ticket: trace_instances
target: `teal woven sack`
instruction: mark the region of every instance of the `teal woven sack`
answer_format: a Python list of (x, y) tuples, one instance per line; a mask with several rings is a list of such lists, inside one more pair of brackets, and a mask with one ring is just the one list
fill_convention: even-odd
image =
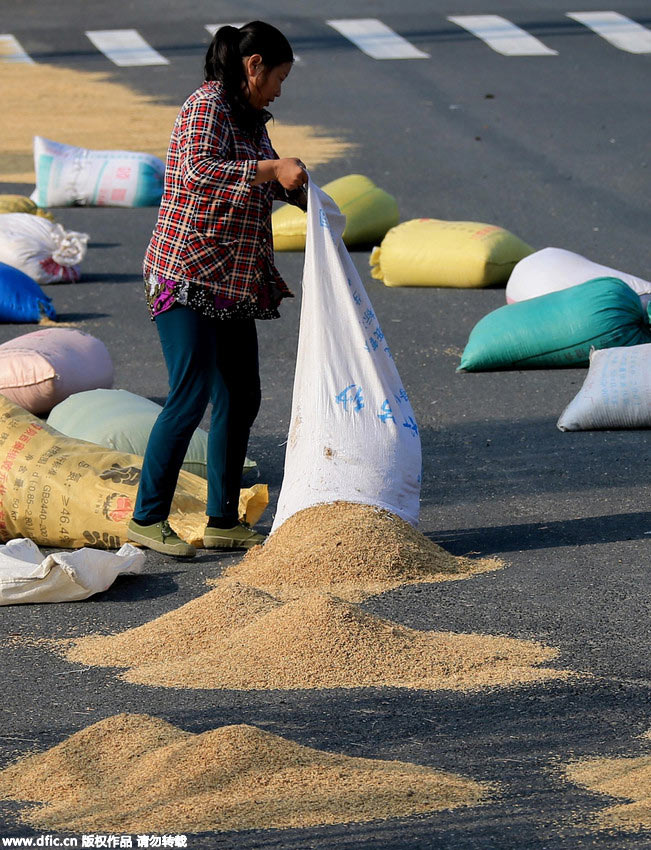
[(457, 371), (487, 371), (492, 370), (588, 366), (590, 350), (633, 345), (651, 342), (649, 318), (636, 292), (618, 278), (602, 277), (559, 291), (501, 307), (482, 318), (472, 330)]

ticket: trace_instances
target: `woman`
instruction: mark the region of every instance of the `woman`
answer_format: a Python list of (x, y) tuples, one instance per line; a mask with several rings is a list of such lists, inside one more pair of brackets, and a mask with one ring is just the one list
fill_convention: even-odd
[(307, 174), (299, 158), (277, 158), (264, 125), (270, 116), (265, 108), (278, 96), (294, 62), (291, 46), (282, 33), (271, 25), (256, 20), (238, 29), (227, 25), (216, 32), (206, 55), (204, 84), (187, 99), (176, 119), (168, 152), (164, 190), (158, 218), (144, 261), (145, 294), (158, 331), (169, 375), (170, 390), (167, 401), (152, 430), (146, 450), (133, 519), (129, 523), (128, 539), (160, 552), (180, 557), (193, 557), (196, 551), (169, 528), (168, 517), (179, 472), (190, 440), (209, 402), (213, 402), (208, 446), (208, 520), (203, 541), (206, 548), (249, 548), (265, 538), (237, 520), (240, 482), (251, 427), (260, 406), (260, 387), (255, 319), (277, 318), (279, 301), (292, 295), (274, 265), (270, 216), (273, 200), (284, 200), (305, 208)]

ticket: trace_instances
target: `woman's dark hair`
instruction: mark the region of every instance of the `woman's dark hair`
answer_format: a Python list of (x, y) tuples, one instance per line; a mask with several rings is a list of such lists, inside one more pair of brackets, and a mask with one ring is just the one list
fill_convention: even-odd
[(261, 21), (252, 21), (238, 29), (231, 26), (224, 26), (217, 30), (206, 53), (204, 73), (206, 81), (218, 81), (223, 84), (225, 95), (236, 121), (244, 131), (255, 133), (269, 114), (264, 110), (258, 110), (251, 106), (247, 98), (247, 79), (242, 60), (245, 57), (258, 54), (262, 57), (262, 63), (267, 71), (281, 64), (294, 62), (293, 51), (287, 39), (276, 27)]

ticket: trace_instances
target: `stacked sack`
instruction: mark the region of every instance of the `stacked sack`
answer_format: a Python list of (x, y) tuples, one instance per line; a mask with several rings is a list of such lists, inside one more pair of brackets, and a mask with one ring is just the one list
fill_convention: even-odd
[(506, 286), (506, 303), (513, 303), (568, 288), (599, 277), (614, 277), (622, 280), (638, 294), (645, 305), (651, 298), (651, 282), (628, 273), (595, 263), (580, 255), (567, 250), (549, 247), (534, 253), (523, 259), (515, 266)]
[(85, 233), (64, 229), (62, 225), (55, 222), (50, 214), (38, 208), (31, 199), (16, 195), (0, 195), (0, 322), (13, 323), (39, 322), (56, 319), (56, 313), (51, 300), (40, 288), (44, 284), (77, 282), (81, 276), (80, 264), (86, 255), (89, 236)]
[[(141, 472), (142, 458), (64, 436), (30, 413), (0, 395), (0, 456), (4, 458), (0, 474), (0, 541), (24, 536), (39, 545), (63, 548), (79, 548), (85, 546), (101, 549), (116, 549), (126, 542), (128, 521), (132, 514)], [(185, 471), (180, 472), (170, 515), (170, 524), (181, 536), (200, 546), (206, 519), (206, 481)], [(241, 517), (252, 524), (258, 520), (268, 502), (267, 485), (258, 484), (241, 491), (239, 508)]]
[(62, 226), (48, 219), (27, 213), (0, 214), (0, 261), (21, 271), (28, 275), (38, 284), (44, 284), (79, 281), (81, 274), (79, 265), (86, 255), (89, 234), (73, 231), (66, 231)]
[(501, 307), (481, 319), (473, 329), (463, 353), (459, 370), (464, 371), (582, 366), (589, 365), (590, 350), (651, 342), (649, 318), (637, 294), (622, 280), (611, 277), (602, 277), (562, 290)]
[(651, 427), (651, 329), (650, 325), (651, 281), (595, 263), (578, 254), (558, 248), (547, 248), (529, 255), (517, 264), (506, 287), (507, 305), (488, 314), (474, 326), (462, 356), (459, 371), (589, 366), (588, 374), (579, 392), (562, 413), (557, 425), (561, 431), (606, 428), (634, 428)]
[[(144, 455), (151, 430), (162, 409), (160, 405), (149, 399), (122, 389), (89, 388), (84, 391), (79, 390), (60, 401), (52, 408), (47, 421), (49, 425), (64, 435), (119, 451), (139, 455)], [(207, 455), (208, 433), (197, 427), (190, 442), (182, 468), (189, 472), (202, 478), (207, 478)], [(256, 467), (256, 463), (246, 457), (243, 471), (248, 471)], [(111, 386), (97, 382), (96, 387)]]
[(34, 159), (36, 186), (31, 198), (14, 195), (0, 195), (0, 322), (39, 322), (44, 318), (54, 320), (56, 316), (51, 300), (41, 291), (39, 285), (79, 281), (81, 274), (80, 265), (87, 251), (88, 234), (65, 229), (43, 208), (75, 205), (133, 207), (159, 204), (162, 194), (165, 165), (159, 158), (148, 154), (125, 151), (96, 151), (58, 143), (36, 135), (34, 139)]
[(109, 388), (113, 385), (114, 371), (112, 360), (106, 347), (100, 340), (79, 330), (70, 328), (45, 328), (38, 331), (22, 335), (0, 345), (0, 393), (15, 404), (34, 414), (44, 414), (72, 394), (98, 388)]

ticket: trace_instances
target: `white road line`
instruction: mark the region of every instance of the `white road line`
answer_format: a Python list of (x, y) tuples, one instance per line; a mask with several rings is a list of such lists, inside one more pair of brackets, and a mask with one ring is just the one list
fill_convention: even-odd
[(339, 19), (326, 21), (329, 25), (362, 50), (367, 55), (378, 60), (395, 59), (429, 58), (429, 54), (421, 51), (378, 19), (368, 18), (364, 19)]
[(220, 28), (227, 25), (232, 26), (238, 29), (243, 26), (245, 22), (241, 22), (235, 23), (224, 22), (224, 23), (215, 24), (211, 24), (205, 25), (205, 29), (209, 32), (211, 36), (214, 36), (215, 32)]
[(135, 29), (86, 31), (86, 35), (96, 48), (104, 54), (115, 64), (119, 66), (136, 66), (169, 64), (169, 60), (164, 57), (150, 46)]
[(558, 52), (548, 47), (536, 38), (508, 20), (498, 15), (465, 15), (463, 16), (448, 16), (448, 20), (469, 31), (483, 41), (491, 48), (500, 54), (514, 56), (549, 55), (558, 55)]
[(15, 63), (34, 63), (30, 56), (25, 52), (23, 48), (14, 36), (10, 34), (0, 34), (0, 62)]
[[(229, 25), (239, 29), (243, 26), (245, 22), (240, 22), (236, 23), (227, 23), (211, 24), (205, 25), (205, 29), (209, 32), (213, 37), (217, 30), (223, 26)], [(294, 59), (295, 63), (301, 63), (301, 57), (295, 54), (294, 55)]]
[(651, 31), (643, 26), (618, 12), (610, 11), (601, 11), (599, 12), (568, 12), (567, 16), (586, 26), (617, 48), (635, 54), (651, 53)]

